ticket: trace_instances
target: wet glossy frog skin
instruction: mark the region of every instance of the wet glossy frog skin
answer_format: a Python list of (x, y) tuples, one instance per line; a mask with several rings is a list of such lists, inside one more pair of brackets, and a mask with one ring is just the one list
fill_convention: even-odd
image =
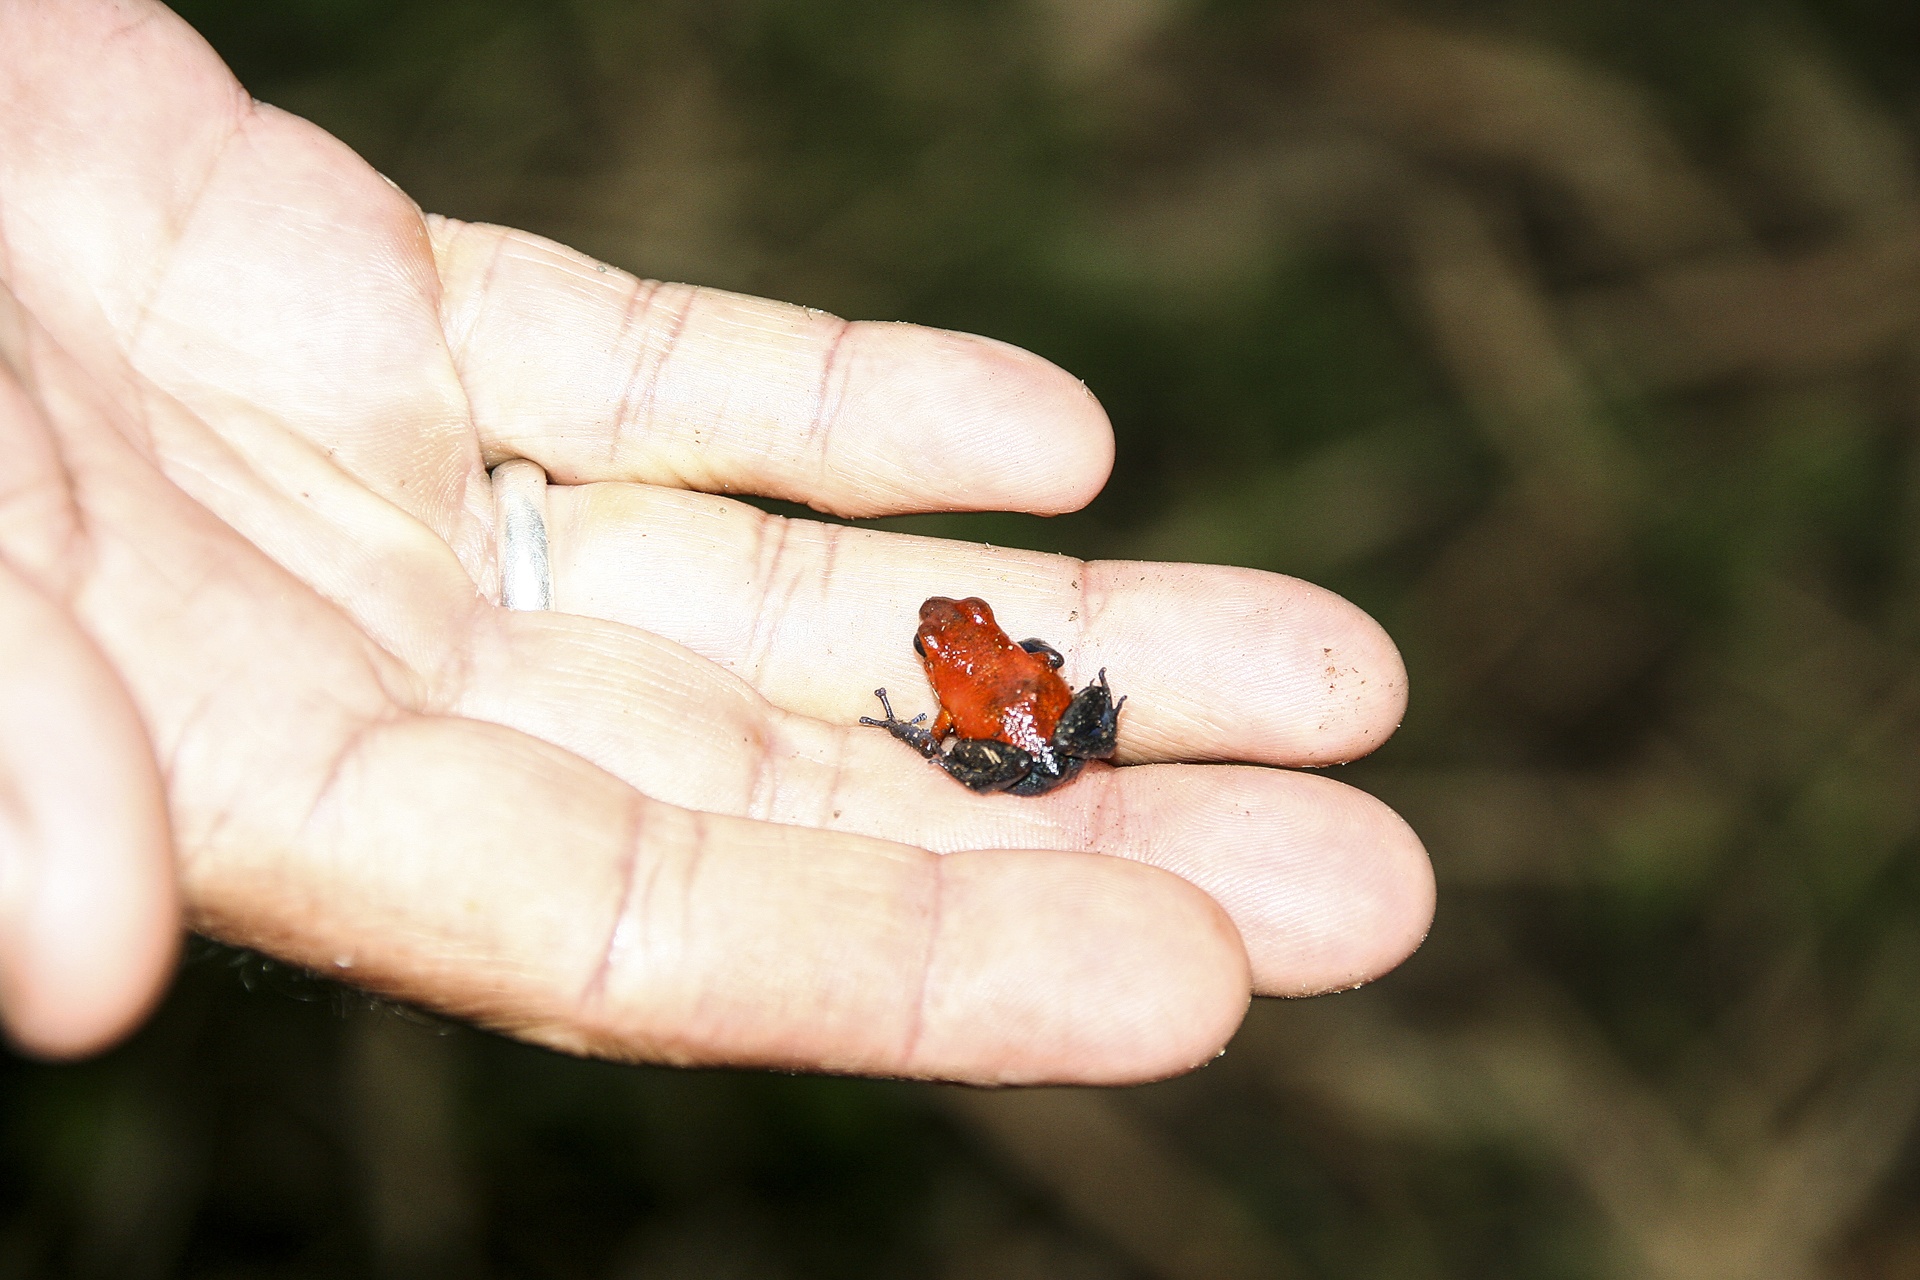
[(861, 723), (884, 728), (966, 786), (976, 791), (1038, 796), (1072, 779), (1088, 759), (1110, 758), (1115, 749), (1118, 716), (1125, 699), (1114, 700), (1104, 670), (1076, 695), (1058, 673), (1062, 655), (1040, 640), (1013, 642), (998, 624), (988, 603), (976, 597), (957, 600), (934, 596), (923, 602), (913, 648), (920, 654), (941, 709), (930, 727), (923, 727), (924, 714), (906, 722), (894, 716), (884, 688), (877, 690), (885, 718), (862, 717)]

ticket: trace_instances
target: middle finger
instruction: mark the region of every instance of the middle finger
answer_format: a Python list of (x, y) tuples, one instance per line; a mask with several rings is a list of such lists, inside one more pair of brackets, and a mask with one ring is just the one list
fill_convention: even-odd
[(931, 709), (932, 698), (911, 643), (920, 602), (929, 595), (984, 596), (1014, 639), (1037, 635), (1065, 654), (1064, 675), (1079, 685), (1105, 667), (1116, 690), (1131, 697), (1121, 723), (1120, 760), (1235, 760), (1292, 766), (1330, 764), (1366, 754), (1396, 728), (1405, 705), (1405, 673), (1393, 644), (1369, 616), (1334, 594), (1284, 575), (1220, 566), (1078, 561), (1068, 557), (782, 518), (730, 499), (644, 485), (599, 484), (548, 488), (556, 609), (628, 624), (675, 641), (737, 674), (781, 709), (845, 725), (876, 711), (872, 689), (886, 685), (904, 715)]

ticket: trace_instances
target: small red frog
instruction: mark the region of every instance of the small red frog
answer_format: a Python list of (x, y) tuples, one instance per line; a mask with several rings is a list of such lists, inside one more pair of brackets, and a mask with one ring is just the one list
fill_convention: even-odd
[(884, 728), (972, 790), (1038, 796), (1072, 779), (1088, 759), (1109, 758), (1115, 751), (1118, 714), (1126, 699), (1113, 700), (1103, 668), (1095, 681), (1074, 695), (1058, 673), (1063, 656), (1041, 640), (1029, 639), (1015, 644), (997, 622), (983, 599), (933, 597), (923, 602), (913, 645), (922, 658), (941, 708), (930, 729), (922, 726), (924, 714), (902, 722), (893, 713), (884, 688), (876, 690), (885, 718), (861, 717), (861, 724)]

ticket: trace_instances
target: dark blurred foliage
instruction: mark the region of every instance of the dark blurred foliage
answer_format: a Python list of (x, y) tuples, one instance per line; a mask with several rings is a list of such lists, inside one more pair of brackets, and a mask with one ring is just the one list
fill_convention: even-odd
[(1193, 1077), (1137, 1091), (986, 1094), (897, 1084), (631, 1069), (571, 1061), (423, 1018), (203, 945), (161, 1015), (124, 1050), (77, 1068), (4, 1064), (0, 1276), (1216, 1277), (1887, 1278), (1920, 1275), (1920, 839), (1920, 8), (1891, 0), (1276, 4), (1239, 0), (411, 0), (198, 0), (184, 8), (256, 94), (338, 133), (431, 210), (525, 226), (642, 273), (748, 290), (840, 312), (974, 329), (1036, 349), (1086, 378), (1112, 412), (1121, 450), (1110, 492), (1071, 518), (944, 514), (881, 524), (1080, 554), (1237, 562), (1316, 578), (1374, 610), (1405, 645), (1416, 694), (1402, 735), (1341, 775), (1392, 800), (1430, 841), (1444, 895), (1435, 936), (1407, 967), (1364, 992), (1257, 1008), (1226, 1058)]

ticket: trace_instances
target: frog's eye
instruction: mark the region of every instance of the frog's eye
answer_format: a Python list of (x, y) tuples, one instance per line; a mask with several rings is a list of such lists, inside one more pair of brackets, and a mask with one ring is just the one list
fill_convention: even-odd
[(924, 659), (926, 654), (922, 636), (916, 631), (912, 643), (915, 652)]

